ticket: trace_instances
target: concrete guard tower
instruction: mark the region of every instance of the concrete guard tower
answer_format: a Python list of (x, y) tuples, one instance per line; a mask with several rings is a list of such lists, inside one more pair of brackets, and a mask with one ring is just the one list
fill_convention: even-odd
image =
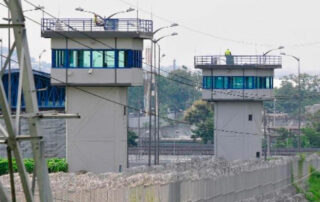
[(273, 87), (274, 69), (282, 67), (280, 56), (221, 56), (195, 56), (194, 60), (195, 68), (202, 69), (203, 75), (203, 84), (202, 99), (210, 102), (214, 102), (214, 114), (215, 156), (224, 158), (228, 160), (247, 159), (259, 158), (262, 152), (263, 120), (263, 101), (274, 99)]
[(103, 24), (96, 25), (93, 19), (42, 19), (42, 37), (51, 38), (52, 57), (51, 84), (66, 87), (66, 102), (65, 106), (68, 113), (80, 113), (81, 119), (67, 120), (66, 133), (67, 158), (70, 172), (82, 170), (98, 173), (105, 172), (118, 172), (127, 168), (127, 91), (129, 86), (138, 86), (143, 85), (142, 54), (143, 46), (143, 39), (152, 39), (153, 27), (152, 21), (137, 19), (105, 19)]

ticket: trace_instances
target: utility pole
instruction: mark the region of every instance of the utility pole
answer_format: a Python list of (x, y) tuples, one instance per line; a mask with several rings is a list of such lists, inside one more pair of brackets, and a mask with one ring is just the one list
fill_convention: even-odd
[[(2, 69), (4, 70), (8, 64), (9, 71), (8, 86), (9, 84), (8, 96), (7, 96), (1, 79), (0, 82), (0, 101), (1, 109), (4, 120), (6, 126), (4, 130), (1, 124), (2, 135), (5, 136), (6, 141), (16, 160), (18, 172), (20, 176), (21, 185), (27, 202), (33, 202), (34, 198), (31, 190), (29, 178), (25, 168), (20, 150), (20, 144), (17, 142), (19, 137), (13, 119), (11, 109), (11, 69), (10, 65), (11, 55), (15, 47), (17, 55), (20, 70), (19, 73), (18, 99), (23, 91), (26, 113), (33, 115), (28, 117), (29, 131), (30, 135), (26, 135), (26, 139), (31, 140), (31, 146), (36, 168), (36, 177), (38, 184), (40, 201), (47, 202), (52, 202), (52, 197), (47, 166), (44, 156), (41, 152), (41, 147), (40, 138), (41, 129), (39, 125), (39, 112), (33, 75), (28, 44), (25, 22), (25, 18), (22, 10), (22, 6), (20, 1), (9, 0), (5, 2), (8, 8), (8, 24), (1, 24), (1, 27), (8, 28), (8, 40), (9, 44), (8, 49), (10, 50), (4, 66)], [(3, 193), (2, 187), (0, 184), (0, 194), (1, 201), (8, 201)], [(13, 29), (14, 37), (15, 40), (11, 48), (10, 33), (10, 29)], [(20, 109), (21, 103), (17, 105), (17, 109)], [(19, 112), (16, 118), (20, 116)]]
[[(160, 164), (160, 106), (159, 89), (158, 82), (156, 82), (156, 103), (157, 109), (156, 107), (157, 124), (157, 164)], [(160, 76), (160, 71), (161, 65), (160, 67), (161, 58), (160, 54), (161, 50), (160, 51), (160, 46), (158, 43), (158, 74), (157, 76), (159, 80)]]
[(150, 84), (149, 91), (149, 124), (149, 137), (148, 154), (148, 165), (150, 168), (151, 164), (151, 153), (152, 135), (152, 106), (151, 108), (152, 100), (151, 102), (152, 96), (152, 89), (153, 71), (153, 39), (151, 42), (151, 48), (150, 67), (150, 79), (149, 86)]
[(141, 131), (140, 124), (141, 126), (140, 120), (141, 116), (140, 118), (141, 106), (139, 103), (138, 119), (138, 149), (139, 147), (138, 154), (138, 158), (140, 161), (140, 156), (142, 144), (140, 143), (142, 142), (141, 139)]
[(154, 78), (153, 82), (154, 88), (154, 99), (155, 103), (154, 110), (154, 164), (157, 165), (157, 155), (158, 157), (157, 150), (157, 131), (157, 120), (158, 116), (157, 111), (158, 111), (157, 98), (158, 94), (157, 89), (156, 79), (157, 75), (156, 66), (156, 45), (153, 41), (154, 45), (153, 44), (154, 50), (153, 54), (154, 58), (154, 66), (153, 64), (154, 70)]
[(266, 132), (266, 112), (264, 107), (263, 116), (264, 131), (264, 136), (266, 144), (265, 146), (264, 159), (267, 160), (267, 152), (269, 144)]
[(300, 70), (300, 60), (298, 57), (298, 79), (299, 91), (299, 95), (298, 99), (299, 103), (299, 109), (298, 126), (298, 151), (300, 154), (301, 150), (301, 98), (302, 96), (301, 91), (301, 87)]
[[(149, 150), (148, 165), (151, 166), (151, 141), (152, 117), (151, 119), (152, 115), (151, 110), (152, 110), (151, 105), (152, 92), (153, 76), (153, 68), (156, 68), (156, 45), (158, 41), (164, 38), (170, 36), (174, 36), (178, 34), (174, 32), (170, 35), (163, 36), (156, 40), (154, 39), (154, 35), (161, 30), (166, 28), (175, 27), (179, 25), (176, 23), (174, 23), (169, 26), (160, 27), (153, 32), (153, 36), (151, 40), (151, 55), (150, 62), (151, 66), (150, 77), (149, 106)], [(155, 144), (154, 143), (155, 150), (154, 148), (155, 155), (154, 153), (155, 161), (155, 165), (156, 163), (156, 150), (157, 152), (156, 145), (157, 137), (156, 139), (157, 133), (156, 126), (157, 120), (156, 122), (157, 113), (155, 113), (155, 118), (154, 123), (155, 131), (154, 136)], [(156, 75), (155, 75), (154, 82), (154, 97), (156, 97)], [(156, 74), (156, 69), (154, 69), (154, 71)], [(156, 108), (156, 103), (154, 107)], [(152, 61), (153, 59), (154, 56), (154, 61)]]
[(301, 86), (300, 69), (300, 58), (297, 57), (293, 55), (288, 55), (284, 52), (280, 54), (286, 56), (287, 56), (292, 58), (296, 60), (298, 64), (298, 96), (298, 108), (299, 106), (298, 113), (298, 151), (300, 154), (301, 150), (301, 96), (302, 98)]

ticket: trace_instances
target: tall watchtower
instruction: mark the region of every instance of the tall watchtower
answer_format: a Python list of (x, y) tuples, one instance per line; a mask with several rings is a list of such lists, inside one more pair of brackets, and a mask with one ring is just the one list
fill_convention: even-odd
[(281, 68), (281, 56), (246, 56), (242, 55), (232, 56), (219, 56), (195, 56), (194, 60), (195, 68), (202, 69), (203, 77), (203, 84), (202, 99), (214, 103), (214, 134), (215, 152), (216, 156), (224, 158), (228, 160), (245, 159), (250, 159), (260, 157), (262, 148), (262, 138), (263, 134), (262, 130), (263, 110), (263, 101), (274, 99), (273, 87), (274, 69)]
[(42, 37), (51, 38), (52, 58), (51, 84), (66, 87), (66, 112), (71, 113), (80, 113), (81, 119), (67, 120), (66, 132), (67, 158), (70, 171), (85, 170), (95, 172), (121, 171), (127, 167), (127, 91), (129, 86), (143, 86), (142, 53), (144, 39), (152, 39), (153, 23), (149, 20), (144, 20), (136, 19), (104, 19), (103, 23), (96, 24), (93, 19), (42, 19)]

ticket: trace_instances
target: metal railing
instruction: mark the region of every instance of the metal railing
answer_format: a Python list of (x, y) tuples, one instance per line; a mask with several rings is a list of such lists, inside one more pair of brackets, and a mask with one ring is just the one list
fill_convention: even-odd
[(43, 32), (54, 31), (68, 31), (73, 32), (71, 31), (100, 32), (132, 32), (153, 33), (153, 20), (145, 20), (133, 18), (131, 19), (106, 19), (101, 23), (98, 24), (94, 22), (94, 19), (65, 18), (56, 19), (54, 18), (43, 18), (41, 27)]
[(213, 55), (211, 56), (195, 56), (194, 59), (194, 64), (195, 66), (200, 65), (281, 65), (282, 61), (282, 60), (281, 56), (272, 56), (252, 55), (236, 55), (232, 56), (218, 55)]

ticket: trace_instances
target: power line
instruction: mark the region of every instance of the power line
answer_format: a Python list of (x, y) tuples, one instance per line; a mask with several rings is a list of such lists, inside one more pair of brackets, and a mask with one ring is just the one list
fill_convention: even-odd
[[(137, 111), (142, 112), (145, 114), (150, 114), (159, 118), (161, 118), (168, 121), (172, 121), (176, 123), (188, 125), (190, 125), (190, 123), (185, 121), (181, 121), (179, 120), (173, 119), (163, 116), (156, 115), (155, 113), (151, 112), (147, 112), (144, 110), (124, 104), (121, 103), (111, 99), (98, 95), (94, 93), (90, 92), (78, 87), (74, 86), (68, 86), (83, 92), (96, 97), (112, 103), (123, 106), (124, 107)], [(252, 135), (260, 135), (256, 133), (243, 132), (239, 131), (233, 131), (221, 129), (216, 129), (216, 128), (213, 130), (217, 131), (229, 133), (239, 134)], [(68, 84), (58, 79), (53, 77), (50, 75), (48, 77), (59, 82), (59, 83), (63, 84), (67, 86)], [(37, 22), (33, 20), (31, 20), (34, 22)], [(39, 24), (38, 21), (37, 24)], [(16, 60), (15, 62), (17, 62)]]
[[(101, 41), (94, 38), (87, 34), (82, 32), (63, 22), (67, 27), (72, 29), (74, 31), (78, 32), (83, 35), (96, 41), (109, 48), (115, 48)], [(71, 38), (67, 37), (63, 34), (54, 30), (50, 29), (50, 31), (54, 31), (54, 32), (59, 34), (65, 37), (66, 38), (78, 43), (81, 45), (90, 49), (92, 49), (91, 47)], [(59, 19), (53, 15), (44, 10), (44, 8), (41, 8), (42, 11), (47, 14), (51, 17), (59, 21)], [(35, 7), (37, 7), (36, 5), (27, 0), (23, 0), (26, 2), (31, 5)], [(194, 88), (195, 87), (191, 84), (185, 83), (181, 81), (178, 81), (180, 83), (184, 83), (182, 84), (188, 85)], [(215, 91), (218, 93), (231, 95), (229, 93), (219, 91)], [(151, 67), (149, 68), (159, 69), (155, 67), (154, 68), (152, 64), (150, 65), (146, 63), (145, 64), (149, 66)], [(165, 77), (166, 78), (173, 81), (177, 81), (177, 80), (171, 78)], [(241, 95), (233, 94), (236, 96), (243, 97), (243, 95)], [(255, 99), (257, 97), (250, 97), (246, 96), (247, 98), (251, 98)], [(147, 73), (152, 73), (157, 75), (157, 73), (149, 72)], [(41, 27), (41, 23), (36, 22), (38, 23)], [(187, 78), (181, 77), (185, 79)], [(33, 22), (35, 22), (34, 19)], [(267, 95), (266, 95), (266, 96), (270, 97)], [(160, 74), (159, 76), (161, 76)]]
[[(76, 87), (73, 86), (73, 88), (75, 88), (79, 90), (100, 98), (113, 103), (115, 104), (119, 104), (125, 107), (138, 111), (140, 111), (140, 109), (127, 105), (120, 103), (115, 101), (87, 91), (83, 89)], [(149, 111), (150, 114), (169, 121), (173, 121), (178, 123), (190, 125), (190, 123), (183, 121), (172, 119), (165, 117), (158, 116), (155, 114)], [(224, 132), (234, 133), (238, 134), (259, 135), (259, 134), (243, 132), (236, 131), (232, 131), (220, 129), (215, 129), (213, 130)], [(92, 49), (92, 48), (78, 41), (67, 37), (59, 32), (52, 30), (53, 31), (69, 39), (81, 44), (90, 49)], [(226, 92), (216, 91), (220, 93), (238, 96), (244, 97), (241, 95), (233, 94)], [(37, 24), (41, 26), (41, 23), (38, 22), (28, 17), (26, 17), (27, 19), (32, 21)], [(196, 87), (194, 86), (180, 81), (172, 80), (183, 84), (188, 85), (192, 87)], [(50, 76), (50, 78), (54, 79), (63, 84), (68, 85), (68, 84), (58, 80), (57, 79)], [(56, 17), (50, 14), (53, 18), (57, 19)], [(149, 112), (144, 111), (141, 112), (148, 114), (147, 113)], [(71, 28), (74, 30), (76, 30), (74, 28), (70, 27)], [(31, 5), (32, 5), (34, 6), (35, 5), (31, 3)], [(163, 76), (163, 77), (168, 79), (168, 78)], [(28, 2), (29, 1), (25, 0), (26, 1)]]
[[(247, 92), (239, 94), (232, 93), (219, 90), (212, 90), (202, 89), (204, 90), (217, 93), (229, 95), (233, 96), (237, 96), (243, 98), (248, 98), (255, 99), (259, 98), (262, 99), (262, 97), (270, 97), (270, 95), (262, 95), (249, 93)], [(69, 28), (91, 39), (96, 41), (109, 48), (114, 48), (114, 47), (107, 44), (95, 38), (94, 38), (87, 34), (79, 31), (68, 24), (61, 22), (64, 24)], [(65, 38), (69, 39), (79, 44), (92, 50), (93, 48), (74, 39), (70, 38), (58, 31), (50, 29), (50, 31), (57, 33)], [(174, 81), (178, 83), (187, 85), (192, 87), (193, 88), (195, 87), (194, 84), (191, 84), (180, 81), (178, 81), (172, 78), (165, 77), (161, 75), (158, 76)], [(56, 17), (48, 12), (43, 8), (41, 8), (42, 11), (58, 21), (60, 19)], [(27, 0), (23, 0), (32, 6), (37, 7), (39, 7), (38, 6)], [(145, 64), (151, 68), (157, 69), (158, 70), (159, 68), (153, 66), (143, 62)], [(28, 19), (41, 26), (41, 23), (38, 22), (30, 18), (28, 18)], [(190, 79), (177, 75), (180, 79), (181, 78), (192, 81)], [(157, 73), (155, 72), (149, 72), (146, 70), (144, 70), (145, 72), (150, 73), (157, 75)], [(253, 97), (255, 96), (260, 96), (258, 97)], [(108, 56), (111, 57), (113, 56)], [(243, 95), (246, 94), (245, 96)]]
[[(279, 45), (276, 44), (258, 43), (257, 42), (247, 41), (238, 40), (230, 38), (222, 37), (223, 36), (214, 35), (214, 34), (202, 31), (197, 28), (196, 28), (179, 23), (179, 26), (183, 28), (192, 32), (200, 34), (218, 40), (230, 42), (244, 45), (249, 46), (274, 47)], [(177, 23), (171, 19), (170, 19), (157, 15), (153, 12), (143, 9), (140, 8), (133, 4), (128, 2), (125, 0), (118, 0), (125, 4), (129, 5), (129, 6), (134, 8), (147, 14), (151, 14), (152, 16), (157, 18), (165, 22), (173, 23), (173, 22)], [(320, 41), (312, 41), (314, 42), (310, 42), (295, 44), (284, 44), (285, 47), (290, 47), (294, 48), (311, 46), (318, 45), (320, 44)]]

